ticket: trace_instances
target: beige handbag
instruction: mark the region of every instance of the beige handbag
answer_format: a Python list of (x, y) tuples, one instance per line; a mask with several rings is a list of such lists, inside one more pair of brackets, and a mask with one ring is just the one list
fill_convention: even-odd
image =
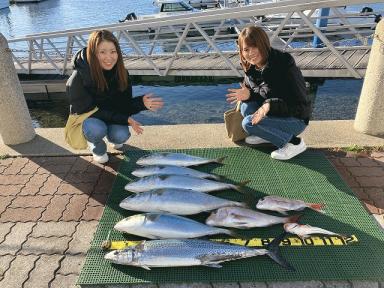
[(241, 101), (238, 101), (236, 107), (229, 110), (224, 113), (224, 120), (228, 136), (233, 142), (236, 142), (242, 140), (249, 135), (243, 130), (241, 123), (242, 124), (243, 117), (241, 114), (240, 109)]

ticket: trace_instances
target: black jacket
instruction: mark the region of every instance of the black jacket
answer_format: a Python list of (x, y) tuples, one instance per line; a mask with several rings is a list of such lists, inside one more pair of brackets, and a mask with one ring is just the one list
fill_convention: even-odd
[(89, 111), (97, 106), (100, 109), (91, 116), (104, 121), (108, 124), (117, 124), (128, 125), (128, 118), (132, 115), (146, 109), (143, 103), (143, 96), (136, 97), (132, 98), (132, 86), (129, 80), (128, 85), (125, 91), (118, 90), (118, 83), (115, 69), (108, 71), (103, 71), (105, 77), (107, 81), (108, 87), (104, 92), (98, 92), (95, 82), (91, 79), (90, 68), (86, 58), (86, 48), (82, 48), (74, 57), (74, 70), (71, 76), (66, 83), (66, 90), (69, 97), (70, 105), (70, 112), (73, 114), (81, 114)]
[(296, 65), (293, 57), (288, 53), (271, 48), (266, 66), (261, 70), (256, 69), (253, 64), (246, 73), (244, 80), (245, 85), (250, 89), (250, 98), (243, 102), (256, 101), (260, 106), (267, 102), (271, 103), (268, 115), (278, 117), (287, 117), (292, 116), (304, 120), (307, 124), (311, 115), (312, 109), (311, 99), (307, 94), (305, 82), (300, 70)]

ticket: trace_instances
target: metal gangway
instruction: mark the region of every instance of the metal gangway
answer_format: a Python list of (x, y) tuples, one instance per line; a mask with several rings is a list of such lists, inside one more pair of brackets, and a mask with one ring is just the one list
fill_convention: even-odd
[[(118, 24), (37, 34), (9, 40), (9, 45), (17, 72), (21, 74), (51, 74), (70, 75), (72, 68), (71, 59), (75, 52), (85, 46), (90, 33), (97, 29), (109, 29), (118, 37), (123, 52), (125, 64), (131, 75), (155, 75), (164, 76), (168, 75), (191, 76), (242, 76), (243, 72), (239, 61), (236, 40), (241, 29), (247, 25), (258, 25), (267, 31), (273, 46), (291, 53), (306, 77), (341, 77), (360, 78), (364, 77), (375, 27), (375, 16), (372, 12), (346, 11), (342, 6), (349, 5), (366, 5), (384, 2), (364, 0), (320, 0), (314, 1), (286, 0), (263, 2), (251, 5), (222, 9), (211, 9), (192, 14), (126, 22)], [(329, 16), (320, 16), (318, 10), (327, 7), (331, 8)], [(322, 41), (320, 47), (312, 47), (312, 40), (315, 35)], [(327, 19), (328, 23), (327, 27), (317, 27), (316, 21)]]

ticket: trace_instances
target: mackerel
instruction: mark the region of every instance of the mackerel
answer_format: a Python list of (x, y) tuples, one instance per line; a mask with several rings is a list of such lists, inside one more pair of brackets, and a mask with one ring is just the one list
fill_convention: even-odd
[(256, 256), (267, 255), (280, 265), (290, 270), (295, 270), (280, 254), (278, 245), (284, 238), (285, 234), (282, 234), (271, 242), (266, 249), (257, 249), (244, 246), (221, 243), (206, 240), (188, 239), (177, 239), (157, 240), (143, 241), (135, 246), (122, 250), (117, 250), (107, 253), (104, 258), (116, 264), (136, 266), (149, 270), (153, 267), (166, 267), (203, 266), (221, 268), (220, 262), (229, 261)]
[(202, 192), (186, 189), (181, 189), (167, 188), (165, 189), (157, 189), (131, 195), (126, 198), (120, 203), (120, 207), (127, 210), (147, 212), (162, 212), (180, 215), (190, 215), (200, 213), (206, 211), (211, 211), (223, 207), (237, 206), (245, 208), (246, 204), (221, 198)]
[(142, 157), (138, 159), (137, 164), (142, 166), (155, 165), (166, 165), (185, 166), (183, 167), (190, 166), (196, 166), (209, 163), (222, 163), (225, 157), (215, 158), (217, 159), (211, 159), (190, 155), (183, 153), (178, 153), (161, 152), (157, 153), (153, 153), (149, 155)]

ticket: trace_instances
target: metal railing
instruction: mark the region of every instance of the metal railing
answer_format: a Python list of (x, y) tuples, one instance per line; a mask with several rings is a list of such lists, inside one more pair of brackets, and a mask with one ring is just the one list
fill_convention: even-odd
[[(364, 4), (383, 3), (379, 1), (332, 0), (305, 1), (301, 0), (286, 1), (264, 3), (226, 9), (212, 9), (197, 13), (126, 22), (117, 24), (68, 30), (27, 36), (8, 40), (15, 66), (19, 73), (34, 74), (44, 73), (67, 74), (71, 69), (70, 61), (76, 51), (86, 46), (89, 34), (96, 29), (110, 29), (118, 38), (125, 58), (140, 57), (153, 69), (153, 74), (163, 76), (168, 75), (175, 60), (180, 54), (201, 57), (214, 54), (221, 58), (226, 68), (232, 72), (234, 76), (241, 76), (242, 71), (228, 57), (238, 51), (235, 42), (241, 29), (250, 24), (263, 27), (270, 37), (273, 46), (285, 50), (294, 52), (301, 51), (305, 52), (314, 49), (323, 49), (331, 52), (349, 73), (351, 77), (359, 78), (363, 76), (348, 60), (340, 51), (341, 47), (350, 46), (350, 50), (359, 47), (369, 49), (376, 24), (374, 13), (368, 12), (362, 13), (358, 11), (346, 12), (343, 6)], [(312, 40), (315, 35), (322, 40), (322, 48), (311, 48)], [(325, 7), (329, 7), (331, 11), (330, 16), (319, 17), (318, 10)], [(167, 65), (161, 67), (153, 60), (155, 56), (167, 59)], [(317, 27), (315, 23), (319, 19), (328, 19), (328, 27)]]

